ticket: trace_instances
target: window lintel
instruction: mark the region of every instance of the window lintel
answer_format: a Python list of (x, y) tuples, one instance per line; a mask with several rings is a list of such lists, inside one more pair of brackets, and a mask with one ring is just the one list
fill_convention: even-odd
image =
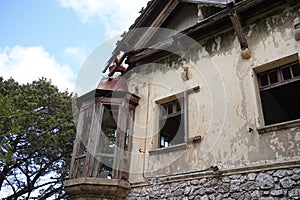
[(184, 98), (184, 92), (189, 92), (187, 93), (194, 92), (198, 92), (200, 90), (200, 86), (196, 86), (192, 88), (178, 93), (168, 96), (161, 98), (158, 99), (154, 101), (155, 103), (159, 104), (163, 104), (167, 103), (171, 101), (173, 101), (177, 99)]
[(266, 63), (260, 65), (254, 68), (253, 69), (256, 74), (262, 73), (285, 65), (295, 61), (299, 60), (298, 55), (298, 53), (295, 53), (290, 55), (271, 61), (270, 61)]

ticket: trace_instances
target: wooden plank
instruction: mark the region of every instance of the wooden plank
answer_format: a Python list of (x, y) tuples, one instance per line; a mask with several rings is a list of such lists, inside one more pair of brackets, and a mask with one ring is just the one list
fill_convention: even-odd
[(130, 116), (129, 111), (129, 98), (124, 97), (126, 98), (123, 99), (121, 111), (122, 112), (119, 126), (120, 133), (119, 150), (119, 158), (120, 164), (119, 162), (120, 177), (118, 178), (125, 179), (126, 179), (127, 175), (128, 161), (128, 155), (126, 150), (125, 152), (125, 145), (127, 126), (127, 120)]
[(243, 30), (239, 17), (236, 12), (230, 13), (230, 18), (233, 25), (233, 27), (237, 35), (242, 49), (248, 48), (248, 43), (247, 41), (244, 33)]
[(220, 6), (224, 6), (228, 4), (233, 3), (233, 0), (180, 0), (180, 1), (189, 3), (200, 4), (211, 5)]
[(95, 103), (94, 106), (92, 116), (92, 120), (90, 130), (89, 140), (87, 150), (88, 151), (87, 153), (86, 166), (84, 171), (85, 177), (89, 177), (92, 176), (94, 164), (95, 162), (95, 156), (97, 144), (98, 140), (96, 139), (99, 134), (99, 130), (101, 117), (101, 108), (100, 103)]
[(298, 0), (287, 0), (288, 4), (291, 6), (292, 6), (296, 5), (297, 1)]
[[(178, 4), (180, 2), (177, 0), (170, 0), (167, 5), (163, 8), (159, 15), (157, 16), (155, 20), (150, 26), (150, 27), (160, 27), (167, 18), (172, 12)], [(144, 47), (146, 44), (152, 37), (156, 32), (156, 29), (152, 28), (149, 30), (151, 31), (147, 31), (141, 38), (140, 37), (138, 42), (135, 46), (135, 47), (140, 48), (140, 47)]]
[(133, 137), (134, 117), (135, 116), (134, 111), (136, 109), (132, 109), (130, 110), (130, 114), (129, 118), (130, 116), (129, 131), (128, 140), (128, 144), (127, 151), (130, 153), (127, 153), (127, 163), (126, 168), (127, 172), (126, 177), (128, 181), (129, 177), (130, 166), (132, 150)]
[(121, 134), (122, 128), (121, 130), (120, 124), (122, 124), (122, 120), (124, 113), (123, 114), (122, 103), (119, 107), (117, 123), (117, 131), (115, 140), (114, 153), (114, 160), (112, 170), (112, 178), (120, 179), (120, 146)]
[(93, 148), (92, 157), (94, 158), (90, 163), (90, 170), (89, 175), (93, 177), (96, 177), (98, 172), (99, 164), (100, 166), (100, 161), (96, 158), (96, 154), (100, 151), (101, 151), (101, 147), (104, 146), (100, 144), (104, 142), (104, 139), (100, 138), (103, 137), (103, 134), (101, 129), (103, 117), (104, 108), (103, 104), (99, 103), (96, 103), (95, 110), (95, 114), (93, 117), (95, 118), (94, 122), (91, 127), (91, 129), (93, 133), (91, 137), (94, 137), (91, 139), (95, 142), (93, 144)]
[(73, 149), (73, 155), (71, 159), (70, 170), (70, 178), (76, 178), (76, 171), (78, 170), (75, 168), (79, 166), (76, 166), (75, 158), (76, 160), (76, 155), (78, 155), (78, 150), (79, 152), (81, 138), (82, 130), (84, 115), (85, 113), (81, 110), (83, 110), (83, 107), (81, 107), (80, 110), (79, 118), (78, 119), (77, 130), (75, 142)]

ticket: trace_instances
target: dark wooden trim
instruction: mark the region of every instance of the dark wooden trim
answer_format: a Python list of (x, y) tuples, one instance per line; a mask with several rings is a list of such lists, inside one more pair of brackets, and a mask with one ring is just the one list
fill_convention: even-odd
[(180, 1), (189, 3), (200, 4), (208, 6), (224, 7), (228, 4), (234, 3), (233, 2), (233, 0), (180, 0)]
[[(299, 61), (295, 61), (288, 64), (283, 65), (273, 69), (262, 72), (257, 74), (258, 78), (258, 82), (260, 91), (266, 90), (269, 89), (291, 83), (300, 80), (300, 76), (294, 76), (291, 66), (294, 64), (298, 64), (298, 68), (300, 68)], [(288, 79), (285, 80), (283, 76), (282, 68), (289, 68), (292, 78)], [(269, 74), (272, 72), (276, 72), (277, 78), (278, 81), (275, 83), (269, 83)], [(263, 75), (267, 75), (268, 79), (268, 84), (263, 86), (261, 84), (261, 76)]]
[[(189, 36), (196, 41), (201, 41), (220, 33), (233, 28), (232, 21), (229, 13), (236, 13), (237, 16), (239, 16), (239, 24), (241, 24), (245, 21), (250, 19), (281, 5), (286, 4), (286, 0), (270, 1), (272, 0), (249, 0), (247, 1), (242, 1), (238, 3), (224, 9), (218, 13), (209, 17), (193, 26), (186, 29), (177, 35), (173, 36), (173, 38), (177, 37), (176, 40), (180, 40), (181, 37)], [(174, 49), (174, 44), (170, 43), (169, 46), (160, 49), (157, 46), (156, 49), (147, 49), (138, 52), (134, 55), (135, 57), (136, 66), (147, 63), (156, 61), (171, 54), (171, 52), (176, 52)], [(242, 46), (248, 46), (248, 44), (241, 34), (243, 32), (239, 31), (240, 38)], [(170, 49), (170, 51), (166, 51), (161, 49)], [(240, 30), (241, 28), (236, 27), (237, 30)], [(128, 70), (132, 69), (131, 66)]]
[(291, 6), (292, 6), (296, 5), (297, 1), (298, 0), (287, 0), (287, 3)]
[(242, 49), (248, 48), (248, 43), (246, 39), (245, 35), (243, 31), (242, 25), (241, 24), (240, 19), (236, 12), (234, 11), (235, 12), (231, 12), (230, 15), (229, 15), (234, 29), (237, 35)]

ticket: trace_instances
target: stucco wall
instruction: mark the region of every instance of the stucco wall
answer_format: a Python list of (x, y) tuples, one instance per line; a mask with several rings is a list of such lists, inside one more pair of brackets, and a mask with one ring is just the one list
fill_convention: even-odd
[[(151, 64), (137, 67), (126, 75), (130, 92), (137, 94), (141, 99), (135, 113), (135, 121), (131, 162), (130, 180), (132, 183), (144, 181), (143, 174), (147, 177), (151, 177), (204, 169), (215, 164), (222, 170), (299, 160), (300, 156), (299, 146), (300, 142), (300, 126), (261, 134), (255, 129), (264, 127), (257, 87), (255, 68), (275, 60), (300, 53), (300, 42), (295, 41), (293, 33), (293, 20), (300, 15), (300, 9), (295, 7), (277, 9), (264, 16), (259, 16), (251, 21), (247, 21), (244, 29), (252, 56), (247, 60), (242, 59), (240, 45), (234, 31), (229, 31), (211, 38), (206, 41), (201, 41), (198, 46), (193, 48), (193, 52), (190, 56), (182, 52), (181, 57), (185, 57), (187, 61), (166, 58), (158, 64)], [(149, 150), (158, 148), (158, 128), (159, 106), (156, 101), (191, 88), (200, 85), (200, 91), (190, 94), (188, 102), (189, 107), (188, 118), (189, 136), (202, 135), (201, 143), (188, 143), (186, 149), (169, 152), (156, 153), (149, 156)], [(189, 80), (185, 81), (180, 77), (184, 67), (189, 67)], [(249, 133), (249, 128), (254, 129)]]

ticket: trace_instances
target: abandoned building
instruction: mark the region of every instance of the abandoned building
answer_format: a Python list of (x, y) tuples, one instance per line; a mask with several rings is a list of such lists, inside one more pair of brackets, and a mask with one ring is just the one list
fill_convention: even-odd
[(123, 34), (103, 71), (109, 76), (101, 80), (96, 89), (78, 98), (79, 117), (69, 179), (64, 184), (66, 192), (73, 199), (300, 199), (300, 67), (299, 63), (300, 45), (300, 1), (293, 0), (150, 0), (127, 32)]

